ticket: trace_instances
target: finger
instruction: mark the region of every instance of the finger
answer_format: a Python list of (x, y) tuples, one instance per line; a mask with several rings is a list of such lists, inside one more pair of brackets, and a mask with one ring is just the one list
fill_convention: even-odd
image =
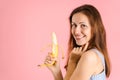
[(80, 47), (79, 50), (80, 54), (82, 50), (82, 47)]
[(78, 52), (80, 47), (76, 47), (75, 50), (75, 52)]
[(50, 59), (52, 60), (50, 60), (46, 59), (44, 63), (47, 64), (52, 64), (55, 60)]
[(53, 56), (52, 52), (49, 52), (48, 55), (50, 58), (51, 60), (51, 58), (55, 58), (55, 56)]
[(76, 54), (80, 54), (81, 52), (81, 47), (77, 47), (76, 50)]
[(57, 58), (50, 55), (48, 55), (45, 60), (46, 61), (50, 61), (58, 59)]
[(51, 57), (52, 53), (53, 52), (48, 52), (48, 56), (49, 54)]
[(73, 48), (71, 52), (71, 53), (75, 53), (76, 48)]
[(45, 60), (44, 63), (45, 64), (49, 64), (51, 62), (49, 60)]
[(46, 61), (47, 60), (51, 60), (51, 57), (49, 56), (47, 56), (45, 60)]
[(74, 49), (71, 51), (75, 52), (76, 50), (76, 48), (72, 48)]
[(89, 43), (86, 43), (83, 49), (83, 53), (84, 52), (87, 50), (88, 46)]
[(79, 47), (79, 52), (78, 50), (80, 56), (82, 53), (82, 47)]

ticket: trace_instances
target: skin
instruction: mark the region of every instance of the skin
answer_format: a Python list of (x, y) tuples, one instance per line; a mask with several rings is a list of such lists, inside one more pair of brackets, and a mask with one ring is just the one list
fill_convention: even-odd
[[(85, 14), (79, 13), (75, 13), (77, 14), (73, 15), (72, 20), (72, 31), (71, 31), (73, 36), (76, 41), (77, 45), (84, 45), (85, 44), (90, 40), (91, 36), (91, 25), (90, 27), (89, 21), (87, 17), (88, 16), (83, 15)], [(79, 17), (78, 18), (78, 16), (79, 16)]]
[(103, 66), (101, 60), (97, 54), (92, 50), (90, 50), (86, 51), (89, 44), (89, 42), (91, 38), (91, 25), (90, 25), (88, 17), (82, 13), (79, 12), (79, 13), (74, 14), (72, 18), (72, 27), (71, 32), (75, 40), (77, 45), (81, 46), (82, 47), (73, 48), (73, 49), (70, 54), (70, 58), (69, 58), (67, 71), (64, 79), (63, 77), (60, 69), (59, 60), (60, 59), (51, 57), (51, 53), (50, 52), (46, 58), (45, 63), (46, 64), (51, 64), (53, 60), (57, 62), (52, 66), (48, 66), (48, 68), (52, 73), (54, 77), (55, 80), (89, 80), (91, 76), (91, 75), (95, 75), (101, 73), (103, 70)]

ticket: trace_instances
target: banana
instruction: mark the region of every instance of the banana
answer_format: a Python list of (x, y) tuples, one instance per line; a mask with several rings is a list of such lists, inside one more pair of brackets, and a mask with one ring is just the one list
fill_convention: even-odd
[(52, 57), (58, 57), (58, 45), (56, 35), (54, 31), (52, 34)]
[[(53, 32), (52, 35), (52, 55), (51, 56), (55, 58), (59, 57), (58, 56), (58, 45), (57, 38), (55, 32)], [(54, 61), (50, 64), (47, 64), (37, 65), (41, 67), (44, 66), (50, 66), (54, 65), (56, 61)]]

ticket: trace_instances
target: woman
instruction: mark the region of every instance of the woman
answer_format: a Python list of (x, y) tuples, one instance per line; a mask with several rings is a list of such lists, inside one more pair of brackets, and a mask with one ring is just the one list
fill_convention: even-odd
[(68, 49), (68, 58), (66, 66), (65, 65), (66, 70), (66, 74), (64, 78), (63, 77), (59, 64), (59, 60), (55, 58), (51, 57), (51, 53), (50, 52), (46, 58), (45, 63), (46, 64), (50, 64), (54, 61), (56, 61), (56, 63), (52, 66), (48, 66), (49, 70), (51, 71), (53, 75), (55, 80), (105, 80), (107, 76), (108, 78), (110, 74), (110, 63), (107, 50), (106, 39), (106, 34), (102, 20), (100, 15), (98, 11), (95, 7), (91, 5), (85, 4), (73, 10), (69, 17), (70, 25), (70, 35)]

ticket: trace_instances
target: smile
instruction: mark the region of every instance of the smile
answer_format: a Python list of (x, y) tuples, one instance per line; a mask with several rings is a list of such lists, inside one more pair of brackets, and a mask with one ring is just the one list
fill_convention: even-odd
[(76, 40), (80, 40), (86, 36), (81, 36), (83, 37), (75, 37)]

